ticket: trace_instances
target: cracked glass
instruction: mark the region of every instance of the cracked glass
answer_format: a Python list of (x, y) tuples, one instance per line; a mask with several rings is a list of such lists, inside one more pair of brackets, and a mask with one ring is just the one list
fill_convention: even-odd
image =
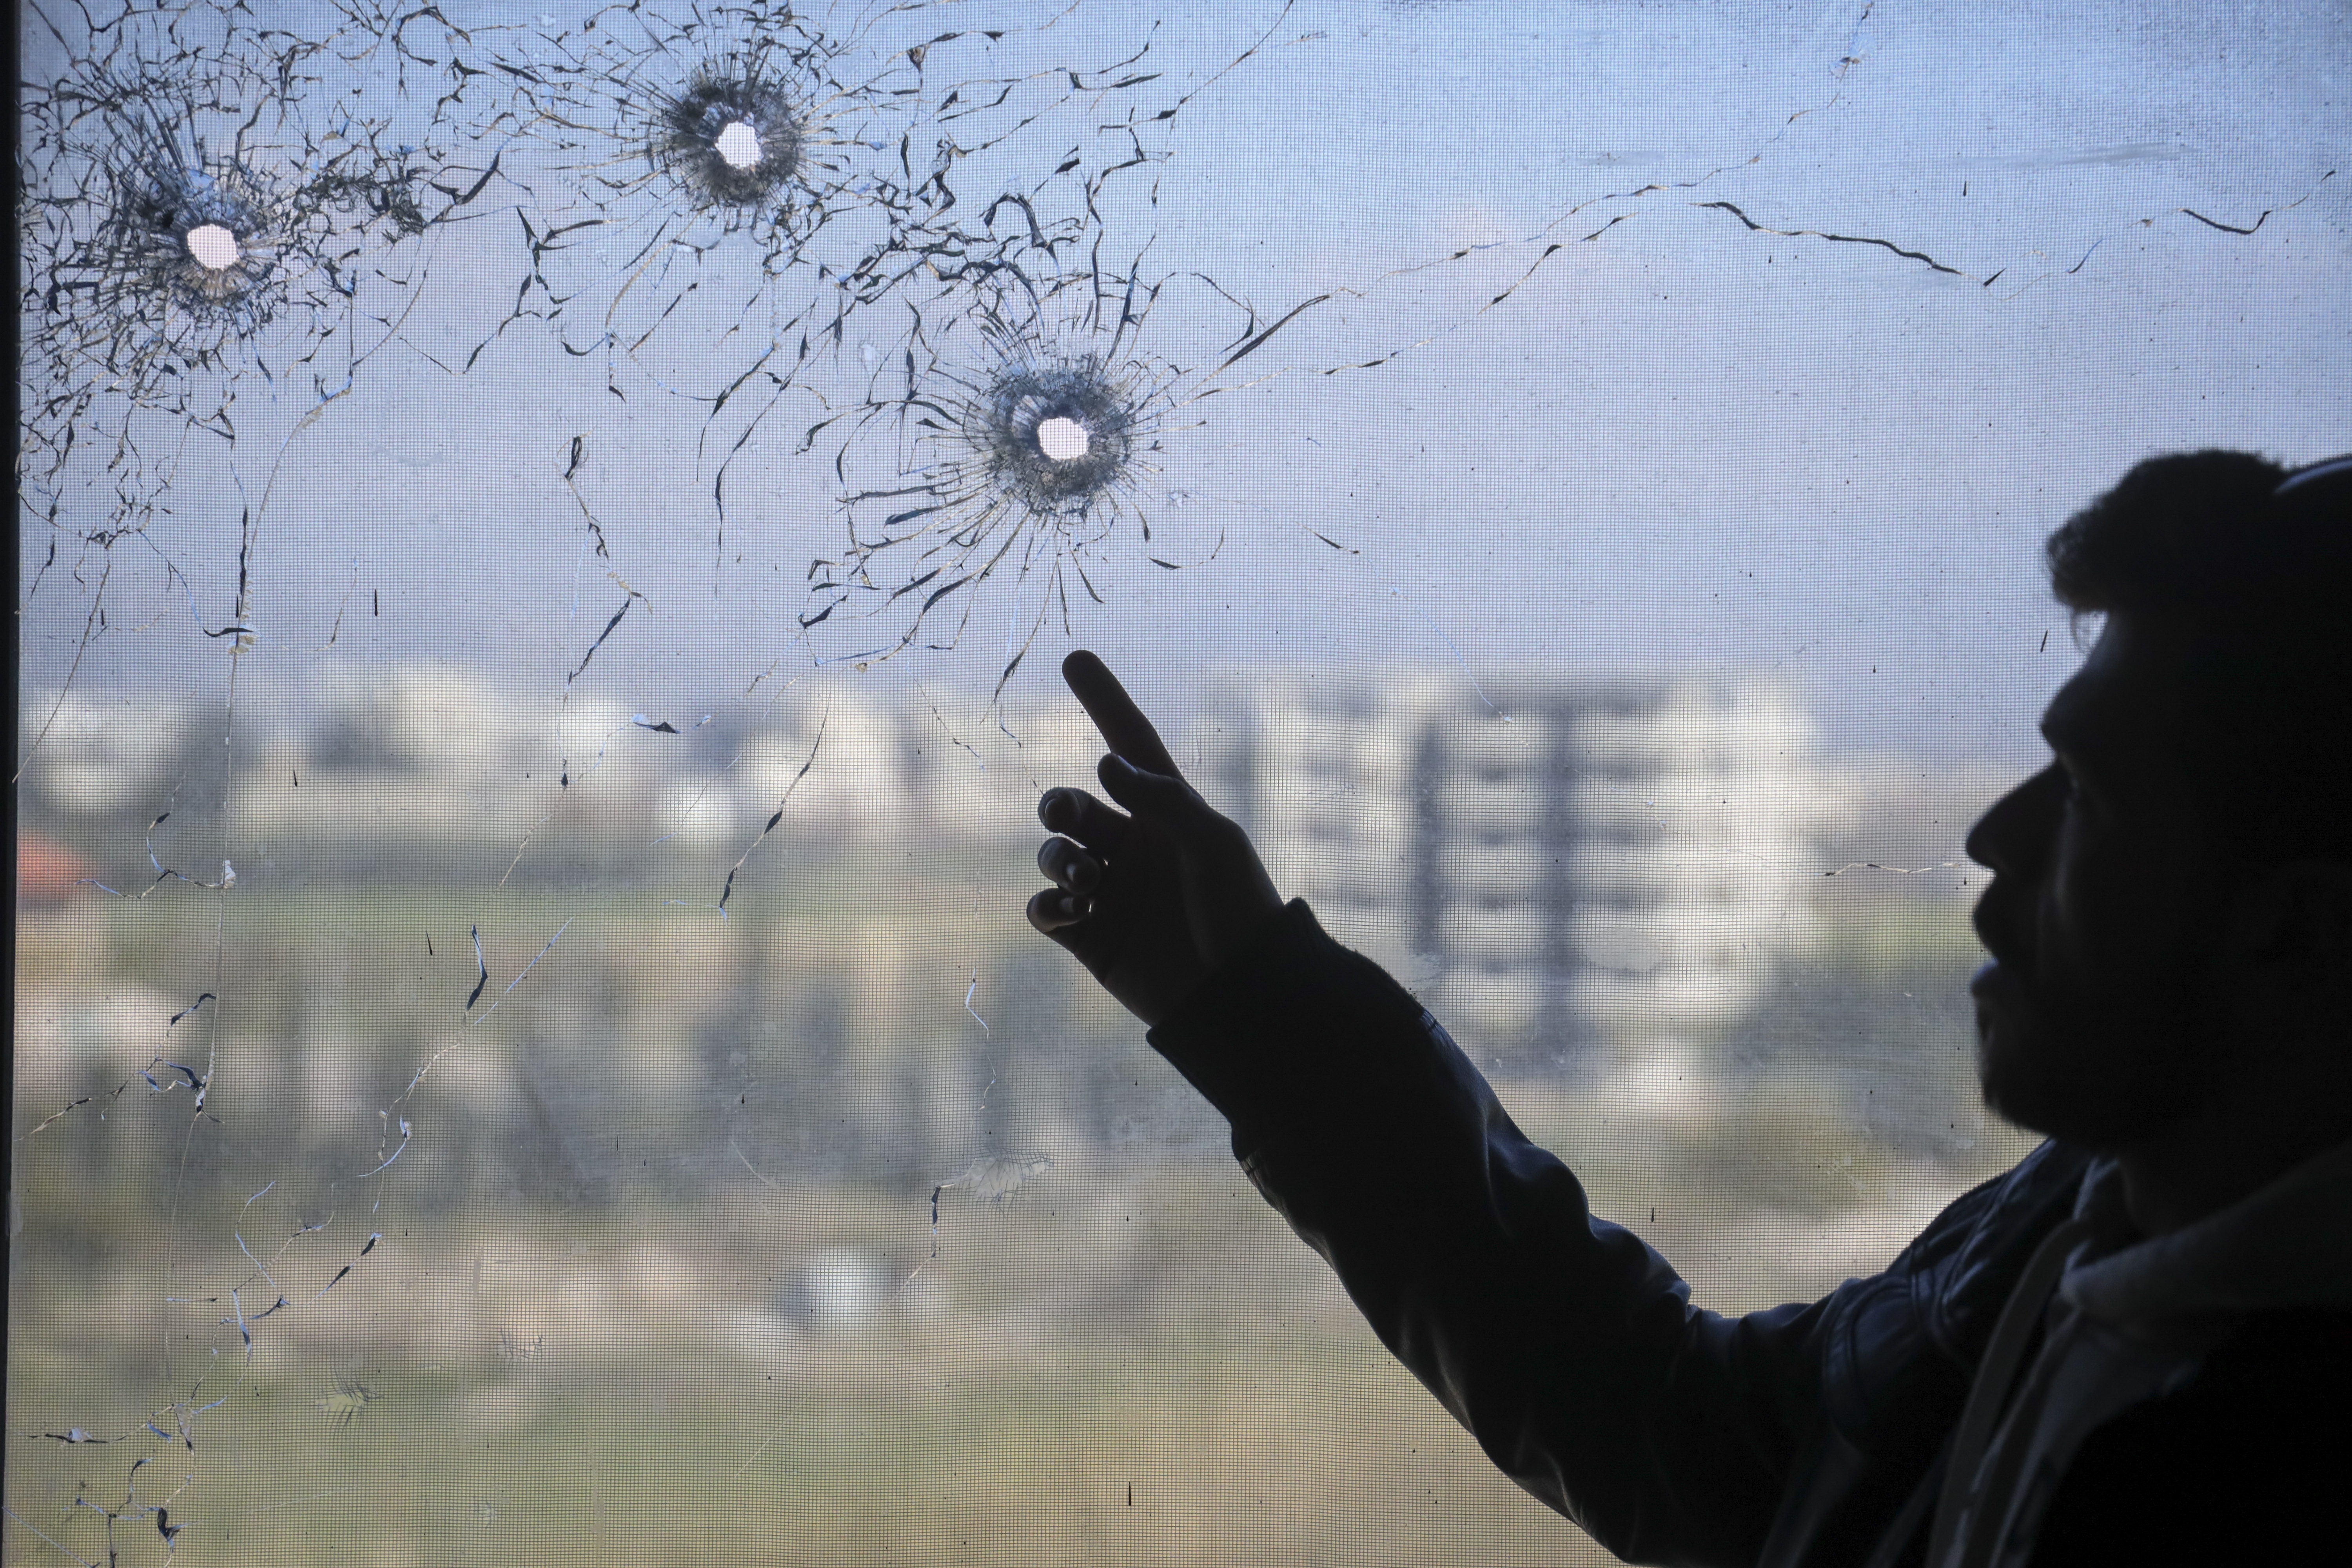
[(1811, 1297), (1879, 1266), (1938, 1207), (2031, 1146), (1979, 1105), (1970, 1055), (1968, 824), (2039, 756), (2032, 721), (2082, 647), (2038, 575), (2042, 535), (2150, 452), (2226, 444), (2298, 464), (2342, 448), (2352, 267), (2338, 110), (2352, 37), (2340, 8), (1995, 11), (1909, 5), (871, 4), (35, 4), (19, 8), (18, 850), (5, 1541), (8, 1563), (1581, 1561), (1598, 1550), (1507, 1482), (1395, 1364), (1230, 1160), (1223, 1127), (1071, 961), (1024, 925), (1041, 789), (1087, 781), (1100, 743), (1054, 672), (1071, 647), (1100, 649), (1290, 894), (1428, 1003), (1529, 1129), (1722, 1310)]

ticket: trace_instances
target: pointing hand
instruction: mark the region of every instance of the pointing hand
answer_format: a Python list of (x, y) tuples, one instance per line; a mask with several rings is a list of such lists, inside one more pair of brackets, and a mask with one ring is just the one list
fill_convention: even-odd
[(1076, 955), (1114, 997), (1149, 1026), (1164, 1020), (1282, 907), (1282, 900), (1242, 827), (1213, 809), (1182, 776), (1153, 727), (1098, 657), (1080, 649), (1064, 660), (1064, 677), (1110, 748), (1097, 771), (1103, 788), (1126, 814), (1076, 787), (1048, 790), (1039, 803), (1040, 820), (1055, 835), (1039, 848), (1038, 868), (1055, 885), (1036, 894), (1026, 907), (1031, 925)]

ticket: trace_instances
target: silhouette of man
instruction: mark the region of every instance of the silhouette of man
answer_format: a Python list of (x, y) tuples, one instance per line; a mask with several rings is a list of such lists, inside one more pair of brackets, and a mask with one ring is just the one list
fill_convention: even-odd
[(1109, 745), (1098, 778), (1120, 811), (1077, 788), (1048, 791), (1031, 923), (1076, 956), (1232, 1124), (1234, 1151), (1260, 1191), (1337, 1272), (1380, 1336), (1515, 1480), (1626, 1559), (1650, 1563), (1897, 1565), (2301, 1561), (2346, 1550), (2334, 1502), (2352, 1450), (2352, 458), (2291, 473), (2251, 455), (2204, 451), (2146, 460), (2047, 541), (2053, 589), (2071, 610), (2105, 617), (2095, 643), (2042, 721), (2053, 759), (1990, 808), (1967, 838), (1968, 853), (1995, 873), (1974, 917), (1990, 960), (1973, 980), (1983, 1093), (1995, 1110), (2051, 1141), (1950, 1206), (1882, 1273), (1805, 1302), (1730, 1319), (1696, 1309), (1666, 1261), (1631, 1233), (1594, 1217), (1568, 1168), (1527, 1141), (1437, 1022), (1374, 964), (1331, 942), (1302, 902), (1284, 904), (1244, 834), (1187, 785), (1150, 723), (1093, 654), (1070, 655), (1064, 674)]

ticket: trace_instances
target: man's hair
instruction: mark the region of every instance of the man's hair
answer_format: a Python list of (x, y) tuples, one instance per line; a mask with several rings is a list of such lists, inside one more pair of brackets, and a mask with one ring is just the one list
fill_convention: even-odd
[(2052, 534), (2045, 550), (2055, 595), (2074, 613), (2119, 612), (2180, 629), (2189, 637), (2188, 772), (2218, 847), (2260, 865), (2308, 857), (2352, 861), (2352, 467), (2340, 460), (2296, 474), (2249, 453), (2209, 450), (2148, 458)]

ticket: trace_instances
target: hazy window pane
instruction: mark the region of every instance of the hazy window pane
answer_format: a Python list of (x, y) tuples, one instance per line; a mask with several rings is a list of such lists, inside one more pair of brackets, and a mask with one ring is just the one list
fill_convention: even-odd
[(2079, 653), (2035, 565), (2046, 530), (2151, 451), (2228, 444), (2299, 463), (2344, 447), (2347, 175), (2336, 174), (2347, 23), (2324, 4), (2230, 16), (1548, 5), (336, 5), (28, 9), (21, 19), (23, 663), (6, 1530), (10, 1562), (1572, 1562), (1590, 1544), (1504, 1480), (1397, 1366), (1232, 1163), (1223, 1128), (1071, 962), (1024, 925), (1042, 787), (1088, 781), (1099, 743), (1054, 675), (1069, 647), (1100, 649), (1291, 892), (1429, 1002), (1529, 1129), (1725, 1310), (1813, 1295), (1882, 1263), (1939, 1205), (2029, 1146), (1978, 1107), (1969, 1051), (1967, 824), (2038, 754), (2032, 719)]

